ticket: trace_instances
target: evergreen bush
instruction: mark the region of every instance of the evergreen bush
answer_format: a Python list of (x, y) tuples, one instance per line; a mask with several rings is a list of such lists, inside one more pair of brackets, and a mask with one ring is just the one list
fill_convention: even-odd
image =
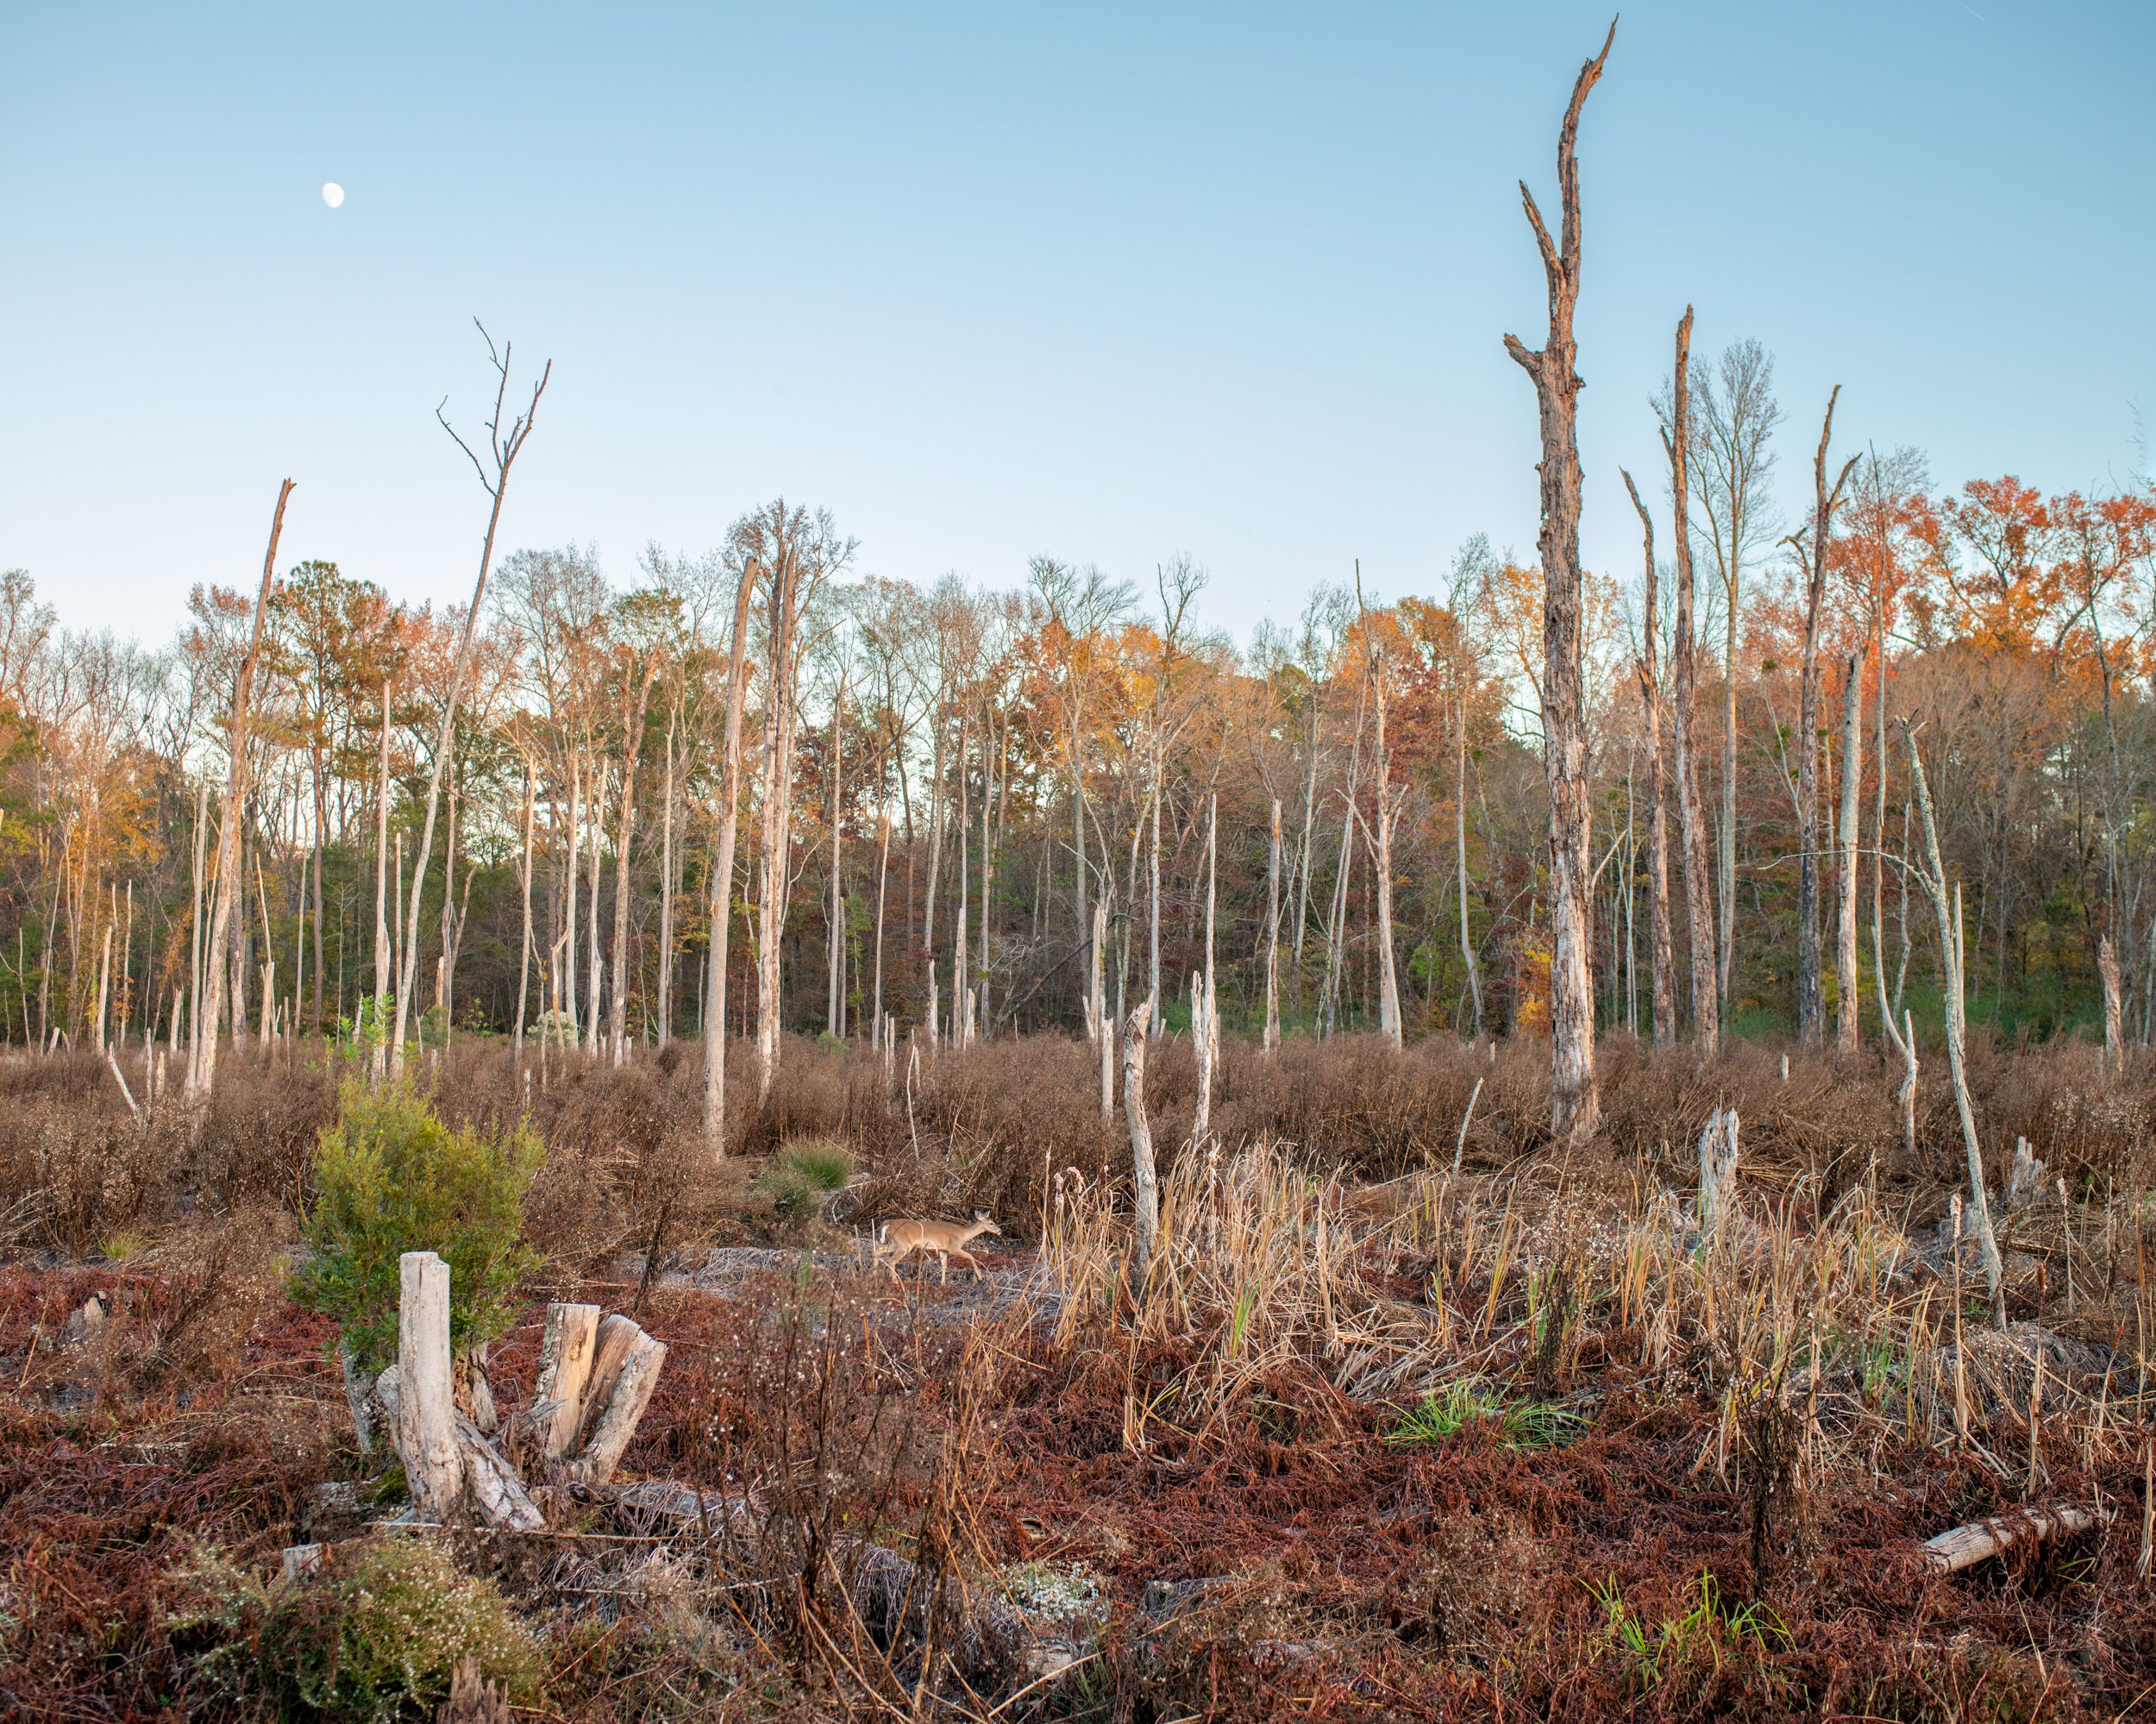
[(450, 1268), (452, 1350), (460, 1357), (502, 1332), (513, 1316), (512, 1291), (539, 1258), (523, 1241), (523, 1198), (545, 1153), (542, 1143), (524, 1123), (497, 1135), (445, 1125), (427, 1099), (407, 1082), (373, 1089), (349, 1081), (342, 1089), (339, 1117), (318, 1138), (314, 1164), (316, 1199), (301, 1230), (308, 1257), (294, 1276), (294, 1294), (300, 1302), (337, 1319), (354, 1364), (371, 1373), (395, 1357), (400, 1297), (399, 1257), (407, 1251), (438, 1252)]

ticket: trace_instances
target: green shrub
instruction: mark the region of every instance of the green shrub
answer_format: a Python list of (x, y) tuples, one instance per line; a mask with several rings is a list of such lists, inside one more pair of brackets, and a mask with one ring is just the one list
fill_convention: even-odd
[(373, 1090), (348, 1082), (342, 1094), (340, 1116), (318, 1138), (315, 1161), (316, 1201), (302, 1227), (309, 1257), (295, 1276), (295, 1297), (340, 1321), (346, 1346), (362, 1370), (378, 1370), (395, 1356), (400, 1295), (399, 1255), (429, 1249), (440, 1254), (451, 1269), (451, 1347), (460, 1357), (502, 1332), (512, 1317), (511, 1291), (539, 1259), (521, 1240), (523, 1197), (543, 1157), (543, 1145), (523, 1124), (498, 1137), (445, 1125), (425, 1098), (407, 1084)]
[(806, 1214), (819, 1206), (825, 1197), (845, 1188), (853, 1170), (845, 1150), (827, 1141), (812, 1139), (795, 1143), (784, 1149), (759, 1177), (755, 1188), (769, 1198), (778, 1216), (789, 1219)]
[(561, 1009), (549, 1009), (540, 1012), (532, 1019), (527, 1028), (527, 1037), (533, 1039), (551, 1036), (573, 1047), (580, 1038), (580, 1025), (574, 1015)]
[(348, 1056), (366, 1054), (386, 1044), (392, 1008), (386, 996), (361, 996), (353, 1018), (339, 1018), (335, 1036), (340, 1050)]
[(337, 1721), (337, 1724), (384, 1724), (400, 1716), (429, 1716), (448, 1694), (456, 1664), (469, 1654), (486, 1678), (505, 1684), (514, 1698), (535, 1698), (542, 1666), (540, 1648), (489, 1581), (461, 1575), (440, 1545), (409, 1537), (377, 1538), (329, 1553), (323, 1568), (292, 1580), (266, 1583), (212, 1551), (199, 1553), (183, 1578), (201, 1602), (171, 1623), (216, 1715), (246, 1713)]

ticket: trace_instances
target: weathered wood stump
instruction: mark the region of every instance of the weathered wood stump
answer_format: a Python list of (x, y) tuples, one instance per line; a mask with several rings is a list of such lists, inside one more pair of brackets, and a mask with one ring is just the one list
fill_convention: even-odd
[(542, 1455), (572, 1482), (602, 1484), (611, 1479), (652, 1397), (667, 1351), (632, 1320), (619, 1313), (602, 1316), (597, 1305), (555, 1303), (549, 1307), (534, 1401), (524, 1420), (539, 1439)]
[[(450, 1346), (449, 1268), (434, 1251), (412, 1251), (401, 1255), (398, 1358), (370, 1383), (345, 1355), (345, 1386), (362, 1453), (368, 1451), (378, 1427), (389, 1436), (404, 1470), (412, 1497), (412, 1520), (422, 1525), (447, 1525), (462, 1513), (494, 1529), (535, 1533), (547, 1523), (517, 1468), (492, 1440), (492, 1398), (480, 1370), (470, 1376), (471, 1414), (458, 1407)], [(598, 1306), (556, 1302), (549, 1307), (534, 1403), (517, 1420), (552, 1471), (565, 1481), (600, 1485), (611, 1479), (650, 1401), (667, 1350), (625, 1315), (605, 1315)]]

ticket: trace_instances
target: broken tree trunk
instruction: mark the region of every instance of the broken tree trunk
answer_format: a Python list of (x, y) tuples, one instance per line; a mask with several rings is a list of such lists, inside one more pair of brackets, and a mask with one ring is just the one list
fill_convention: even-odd
[(1718, 1108), (1711, 1113), (1699, 1141), (1700, 1178), (1697, 1219), (1702, 1232), (1711, 1236), (1719, 1232), (1733, 1200), (1739, 1150), (1739, 1117), (1735, 1110)]
[(2099, 974), (2102, 981), (2105, 1031), (2105, 1069), (2115, 1073), (2122, 1069), (2124, 1046), (2123, 1043), (2121, 975), (2112, 941), (2107, 934), (2100, 939), (2097, 958)]
[(1278, 797), (1271, 799), (1270, 829), (1268, 870), (1264, 1012), (1262, 1046), (1268, 1053), (1276, 1050), (1282, 1038), (1278, 994), (1279, 969), (1280, 867), (1282, 854), (1282, 806)]
[(400, 1257), (401, 1299), (393, 1429), (416, 1510), (426, 1520), (444, 1523), (454, 1514), (463, 1493), (463, 1470), (457, 1441), (450, 1350), (449, 1269), (444, 1260), (432, 1251), (408, 1251)]
[(340, 1350), (340, 1362), (344, 1389), (354, 1424), (358, 1450), (363, 1458), (372, 1454), (376, 1430), (375, 1383), (360, 1370), (348, 1346)]
[(591, 1483), (610, 1480), (654, 1393), (667, 1349), (627, 1318), (616, 1313), (601, 1324), (588, 1400), (589, 1422), (580, 1451), (567, 1461), (567, 1470), (572, 1477)]
[(1643, 617), (1640, 630), (1640, 653), (1636, 665), (1649, 762), (1651, 837), (1649, 858), (1651, 1007), (1653, 1045), (1662, 1049), (1674, 1043), (1676, 1026), (1673, 945), (1669, 891), (1667, 799), (1662, 746), (1662, 723), (1664, 698), (1658, 665), (1658, 585), (1651, 517), (1627, 470), (1620, 472), (1641, 523), (1645, 564)]
[(1550, 812), (1549, 893), (1551, 1132), (1558, 1140), (1576, 1144), (1592, 1136), (1599, 1124), (1589, 918), (1592, 880), (1589, 840), (1589, 747), (1583, 652), (1583, 577), (1579, 544), (1582, 474), (1576, 436), (1577, 375), (1574, 321), (1581, 279), (1580, 209), (1575, 145), (1582, 108), (1603, 69), (1615, 28), (1579, 73), (1563, 122), (1557, 150), (1561, 211), (1560, 236), (1554, 241), (1523, 181), (1520, 194), (1545, 266), (1549, 305), (1548, 339), (1538, 352), (1508, 335), (1504, 344), (1535, 385), (1539, 421), (1540, 553), (1544, 574), (1542, 729)]
[(1819, 647), (1833, 514), (1857, 458), (1849, 459), (1830, 492), (1826, 477), (1827, 456), (1839, 385), (1831, 392), (1815, 457), (1815, 505), (1808, 544), (1802, 533), (1786, 541), (1796, 549), (1806, 580), (1805, 622), (1801, 665), (1798, 735), (1799, 764), (1796, 793), (1799, 881), (1797, 994), (1800, 1038), (1806, 1046), (1820, 1046), (1825, 1029), (1820, 910), (1820, 758), (1819, 726), (1821, 691)]
[(1836, 1050), (1841, 1054), (1854, 1056), (1860, 1046), (1860, 995), (1858, 960), (1858, 866), (1859, 829), (1859, 793), (1862, 774), (1862, 680), (1865, 653), (1861, 646), (1847, 655), (1845, 680), (1841, 769), (1841, 794), (1838, 836), (1836, 950), (1837, 979)]
[[(415, 1516), (423, 1522), (446, 1524), (465, 1510), (487, 1527), (535, 1531), (546, 1523), (518, 1473), (473, 1420), (456, 1407), (449, 1338), (449, 1267), (435, 1253), (415, 1251), (402, 1254), (398, 1359), (365, 1392), (354, 1395), (357, 1373), (348, 1371), (347, 1387), (364, 1441), (371, 1424), (370, 1399), (382, 1407), (411, 1492)], [(617, 1364), (599, 1395), (579, 1401), (578, 1414), (597, 1413), (593, 1442), (571, 1464), (572, 1476), (603, 1477), (612, 1469), (649, 1401), (665, 1350), (624, 1318), (606, 1320), (627, 1326), (614, 1351)], [(491, 1397), (474, 1372), (473, 1397), (483, 1418)], [(546, 1384), (563, 1381), (557, 1355), (549, 1357)], [(571, 1328), (549, 1316), (548, 1339)], [(578, 1472), (578, 1466), (604, 1465), (605, 1472)], [(587, 1358), (606, 1351), (601, 1344), (587, 1350)], [(600, 1344), (605, 1340), (605, 1325), (597, 1325)]]
[(1142, 1000), (1127, 1017), (1124, 1038), (1124, 1102), (1132, 1150), (1136, 1219), (1136, 1272), (1142, 1285), (1150, 1272), (1159, 1229), (1159, 1194), (1153, 1143), (1144, 1097), (1148, 1026), (1151, 1011), (1150, 1000)]
[(539, 1436), (542, 1454), (572, 1480), (594, 1485), (610, 1480), (650, 1401), (667, 1350), (629, 1318), (617, 1313), (602, 1318), (597, 1306), (556, 1303), (549, 1307), (534, 1403), (526, 1418)]
[(542, 1344), (542, 1364), (529, 1416), (548, 1460), (561, 1460), (574, 1445), (584, 1393), (589, 1381), (601, 1310), (597, 1305), (555, 1302), (549, 1305)]
[(2017, 1138), (2016, 1147), (2009, 1165), (2006, 1204), (2009, 1213), (2021, 1211), (2040, 1205), (2046, 1198), (2046, 1163), (2035, 1156), (2027, 1138)]

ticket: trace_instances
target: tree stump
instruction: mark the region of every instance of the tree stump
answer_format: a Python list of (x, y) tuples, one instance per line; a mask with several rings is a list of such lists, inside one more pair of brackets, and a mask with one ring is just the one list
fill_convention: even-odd
[(445, 1525), (467, 1506), (479, 1520), (492, 1527), (532, 1532), (545, 1523), (517, 1471), (471, 1419), (456, 1408), (449, 1345), (449, 1269), (435, 1252), (417, 1251), (402, 1254), (398, 1359), (372, 1385), (406, 1474), (417, 1519)]
[(1734, 1197), (1737, 1165), (1739, 1161), (1739, 1117), (1734, 1109), (1717, 1109), (1711, 1113), (1701, 1136), (1698, 1147), (1700, 1170), (1697, 1218), (1702, 1233), (1718, 1232), (1724, 1216)]
[(449, 1271), (447, 1263), (432, 1251), (411, 1251), (400, 1257), (401, 1300), (393, 1431), (416, 1508), (427, 1520), (445, 1521), (454, 1514), (463, 1494), (464, 1468), (458, 1441), (450, 1351)]
[[(449, 1270), (435, 1252), (403, 1254), (398, 1358), (369, 1386), (348, 1370), (348, 1386), (364, 1447), (377, 1406), (403, 1464), (412, 1495), (414, 1518), (425, 1524), (447, 1524), (463, 1511), (497, 1530), (536, 1531), (546, 1524), (517, 1468), (456, 1403), (449, 1347)], [(543, 1461), (566, 1480), (599, 1485), (611, 1479), (652, 1397), (667, 1350), (625, 1315), (603, 1315), (598, 1306), (556, 1302), (549, 1307), (535, 1400), (517, 1422), (536, 1438)], [(475, 1371), (473, 1414), (485, 1414)]]
[(555, 1303), (549, 1307), (534, 1405), (526, 1416), (545, 1457), (569, 1479), (586, 1484), (604, 1483), (611, 1477), (651, 1399), (667, 1351), (630, 1319), (617, 1313), (602, 1318), (597, 1306)]

